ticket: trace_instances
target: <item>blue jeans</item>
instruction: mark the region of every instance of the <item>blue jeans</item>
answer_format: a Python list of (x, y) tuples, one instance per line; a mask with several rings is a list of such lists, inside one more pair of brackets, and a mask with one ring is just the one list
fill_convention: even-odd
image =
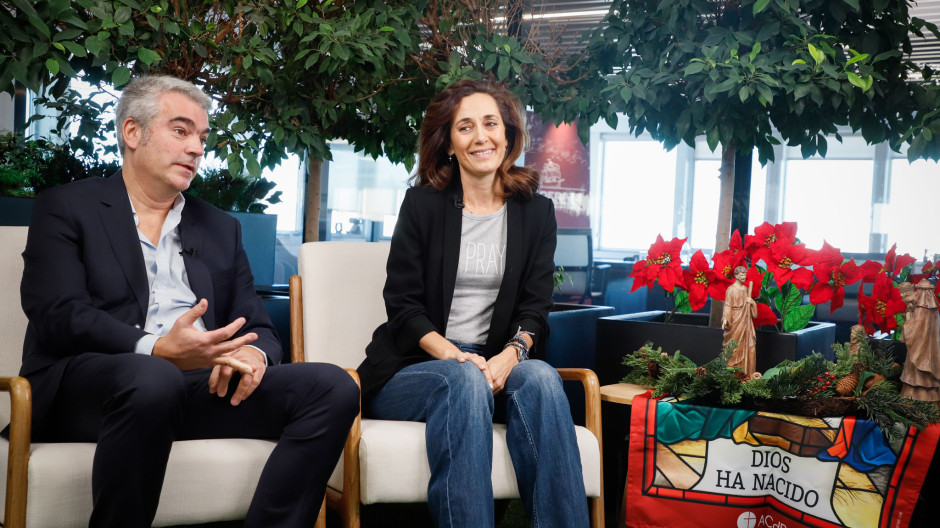
[(398, 372), (375, 397), (366, 411), (367, 416), (380, 419), (426, 422), (426, 443), (431, 476), (428, 488), (429, 507), (437, 528), (491, 528), (495, 525), (492, 483), (492, 422), (506, 422), (508, 446), (522, 500), (533, 528), (587, 528), (589, 520), (579, 452), (569, 408), (560, 377), (552, 367), (539, 360), (524, 361), (513, 368), (502, 391), (494, 397), (483, 374), (475, 364), (453, 360), (431, 360), (409, 366)]

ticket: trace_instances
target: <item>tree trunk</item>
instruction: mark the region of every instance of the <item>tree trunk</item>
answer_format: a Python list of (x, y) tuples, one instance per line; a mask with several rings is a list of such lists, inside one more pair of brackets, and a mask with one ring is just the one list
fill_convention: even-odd
[[(730, 240), (732, 209), (734, 196), (735, 164), (736, 147), (733, 140), (727, 145), (723, 145), (722, 158), (720, 173), (720, 189), (718, 223), (716, 233), (715, 254), (728, 249)], [(710, 313), (709, 326), (714, 327), (720, 327), (723, 308), (723, 302), (712, 300)]]
[(321, 193), (321, 177), (322, 161), (317, 159), (308, 158), (307, 163), (307, 174), (305, 190), (304, 227), (303, 242), (319, 241), (319, 224)]

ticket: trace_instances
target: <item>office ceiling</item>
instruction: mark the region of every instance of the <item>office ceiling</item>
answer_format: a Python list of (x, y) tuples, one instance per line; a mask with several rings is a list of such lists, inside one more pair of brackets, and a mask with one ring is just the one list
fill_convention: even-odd
[[(560, 38), (556, 36), (551, 44), (567, 50), (576, 43), (583, 32), (597, 27), (609, 8), (611, 0), (531, 0), (532, 9), (525, 14), (535, 15), (537, 22), (527, 17), (522, 26), (530, 26), (534, 23), (540, 23), (539, 40), (548, 40), (553, 33), (560, 33)], [(913, 52), (912, 58), (915, 62), (929, 64), (936, 70), (940, 70), (940, 41), (933, 37), (926, 39), (912, 35)], [(911, 10), (912, 15), (940, 25), (940, 0), (920, 0), (915, 2)]]

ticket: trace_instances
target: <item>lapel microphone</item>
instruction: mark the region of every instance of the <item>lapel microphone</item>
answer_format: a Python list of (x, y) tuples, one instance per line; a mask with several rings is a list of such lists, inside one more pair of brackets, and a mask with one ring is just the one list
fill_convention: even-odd
[(455, 208), (459, 209), (463, 209), (465, 206), (463, 202), (462, 203), (462, 198), (458, 196), (459, 197), (455, 197), (454, 202), (453, 204)]
[(191, 257), (195, 257), (196, 253), (196, 249), (194, 248), (190, 248), (188, 249), (184, 249), (180, 251), (180, 255), (184, 255), (184, 254)]

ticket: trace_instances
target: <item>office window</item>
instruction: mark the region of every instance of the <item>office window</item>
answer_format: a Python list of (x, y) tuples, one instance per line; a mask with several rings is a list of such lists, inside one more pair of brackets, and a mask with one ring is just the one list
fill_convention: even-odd
[(937, 201), (940, 196), (940, 166), (937, 162), (921, 160), (911, 163), (904, 158), (890, 160), (891, 183), (890, 190), (890, 199), (881, 218), (888, 246), (897, 243), (899, 253), (908, 253), (919, 259), (925, 258), (935, 261), (940, 257), (940, 232), (936, 229)]
[(786, 161), (784, 221), (798, 222), (798, 237), (810, 248), (817, 249), (821, 247), (824, 239), (844, 252), (867, 252), (869, 248), (872, 204), (872, 178), (874, 162), (870, 160), (846, 160), (811, 159), (807, 160), (790, 160)]
[(327, 194), (327, 214), (328, 222), (327, 239), (379, 240), (391, 237), (400, 205), (406, 189), (409, 174), (404, 165), (391, 163), (387, 158), (381, 157), (377, 160), (354, 150), (353, 146), (346, 143), (331, 143), (332, 160), (329, 165), (329, 180)]
[(673, 230), (676, 172), (676, 149), (668, 153), (660, 143), (650, 140), (610, 140), (603, 142), (603, 170), (599, 218), (599, 245), (604, 248), (621, 249), (648, 248), (658, 233), (669, 239)]
[[(930, 237), (935, 197), (940, 195), (940, 165), (931, 161), (908, 162), (903, 153), (894, 153), (884, 145), (868, 145), (864, 139), (844, 130), (842, 142), (830, 138), (826, 159), (816, 156), (804, 160), (799, 147), (780, 147), (775, 160), (762, 167), (755, 154), (752, 166), (748, 232), (763, 222), (796, 221), (799, 225), (798, 236), (812, 249), (820, 248), (824, 240), (846, 253), (883, 253), (897, 242), (899, 251), (934, 260), (940, 258), (940, 237)], [(692, 154), (684, 144), (667, 154), (658, 142), (634, 138), (621, 131), (627, 128), (624, 123), (613, 132), (602, 124), (592, 138), (592, 160), (601, 165), (596, 188), (600, 188), (592, 221), (597, 248), (606, 258), (645, 252), (657, 234), (690, 238), (685, 252), (714, 247), (720, 188), (720, 149), (710, 152), (701, 140)]]

